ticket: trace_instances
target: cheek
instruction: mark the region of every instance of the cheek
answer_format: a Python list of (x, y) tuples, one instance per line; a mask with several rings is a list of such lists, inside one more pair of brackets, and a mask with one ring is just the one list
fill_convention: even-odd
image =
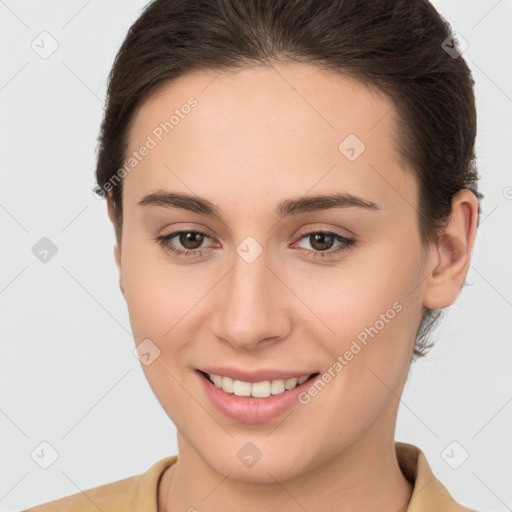
[(122, 264), (125, 295), (135, 345), (151, 342), (149, 352), (158, 355), (148, 364), (141, 364), (142, 369), (155, 396), (172, 421), (178, 426), (184, 426), (191, 421), (186, 403), (191, 397), (181, 386), (188, 381), (181, 365), (183, 361), (189, 361), (191, 323), (200, 309), (194, 306), (202, 292), (203, 296), (207, 289), (206, 284), (200, 285), (201, 281), (192, 279), (190, 270), (185, 271), (186, 266), (172, 265), (162, 259), (161, 253), (151, 247), (149, 243), (144, 246), (133, 238), (126, 237), (123, 241), (123, 260)]
[(340, 264), (339, 269), (330, 268), (323, 274), (316, 272), (313, 278), (308, 276), (296, 290), (314, 313), (310, 326), (309, 338), (315, 340), (327, 355), (326, 364), (333, 364), (341, 355), (343, 370), (338, 366), (337, 375), (345, 375), (340, 380), (350, 384), (351, 391), (343, 394), (345, 398), (358, 400), (376, 398), (379, 390), (385, 393), (387, 388), (378, 378), (391, 387), (399, 386), (408, 368), (418, 324), (421, 317), (421, 289), (418, 285), (421, 281), (421, 272), (418, 267), (420, 252), (416, 256), (412, 250), (407, 255), (401, 251), (399, 244), (391, 243), (372, 248), (366, 255), (350, 260), (350, 267)]
[(164, 253), (158, 248), (152, 247), (151, 242), (141, 243), (136, 243), (136, 237), (127, 237), (123, 242), (123, 259), (122, 263), (125, 294), (131, 324), (135, 339), (138, 343), (142, 338), (154, 338), (162, 341), (172, 334), (173, 327), (193, 306), (207, 289), (205, 284), (201, 285), (201, 281), (196, 279), (193, 272), (185, 266), (172, 265), (167, 261)]
[[(379, 332), (404, 332), (398, 328), (408, 316), (401, 311), (418, 308), (413, 291), (421, 281), (417, 258), (411, 252), (406, 256), (398, 250), (396, 245), (391, 244), (382, 244), (363, 253), (348, 257), (346, 261), (342, 261), (336, 266), (315, 269), (306, 274), (288, 273), (286, 279), (294, 284), (294, 292), (308, 306), (309, 312), (305, 311), (303, 318), (311, 318), (311, 325), (318, 329), (317, 336), (323, 333), (326, 340), (331, 340), (335, 343), (354, 338), (375, 325)], [(364, 339), (364, 333), (360, 338)]]

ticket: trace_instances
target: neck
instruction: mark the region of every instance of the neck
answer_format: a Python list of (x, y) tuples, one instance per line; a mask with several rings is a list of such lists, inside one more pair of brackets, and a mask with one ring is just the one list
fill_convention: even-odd
[(161, 481), (159, 495), (159, 512), (169, 512), (177, 510), (221, 510), (225, 512), (235, 512), (242, 508), (249, 512), (265, 510), (272, 512), (295, 509), (311, 512), (331, 512), (343, 510), (364, 510), (370, 512), (405, 512), (412, 494), (412, 486), (405, 478), (398, 465), (393, 436), (389, 434), (385, 440), (371, 428), (357, 442), (319, 466), (286, 481), (265, 483), (234, 480), (216, 471), (203, 460), (189, 443), (178, 434), (179, 446), (179, 459), (164, 475)]

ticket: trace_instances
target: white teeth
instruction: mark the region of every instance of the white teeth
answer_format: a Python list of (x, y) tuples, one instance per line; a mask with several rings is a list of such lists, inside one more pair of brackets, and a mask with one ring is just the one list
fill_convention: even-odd
[(297, 385), (297, 378), (290, 378), (285, 381), (285, 386), (286, 390), (289, 390), (295, 388)]
[(283, 379), (278, 379), (271, 381), (271, 394), (274, 395), (282, 393), (285, 391), (285, 380)]
[(259, 398), (265, 398), (270, 396), (271, 392), (271, 381), (263, 381), (265, 382), (253, 383), (250, 385), (251, 389), (251, 396)]
[(299, 385), (304, 383), (311, 375), (300, 376), (300, 378), (278, 379), (264, 381), (256, 383), (251, 383), (238, 380), (234, 380), (229, 377), (225, 377), (213, 374), (208, 374), (210, 378), (217, 387), (228, 393), (243, 397), (267, 398), (272, 395), (276, 395), (292, 389)]
[(238, 396), (244, 396), (246, 397), (251, 396), (251, 383), (245, 382), (239, 380), (235, 380), (233, 384), (233, 393)]
[(234, 380), (228, 377), (220, 377), (222, 380), (222, 385), (216, 387), (221, 387), (225, 392), (229, 393), (233, 393), (234, 391)]
[(222, 388), (222, 384), (223, 380), (221, 376), (211, 374), (210, 376), (217, 387)]

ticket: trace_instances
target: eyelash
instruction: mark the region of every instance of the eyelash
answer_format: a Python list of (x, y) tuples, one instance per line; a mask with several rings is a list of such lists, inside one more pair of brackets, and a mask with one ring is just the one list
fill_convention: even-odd
[[(306, 250), (306, 254), (313, 258), (331, 258), (333, 255), (349, 249), (356, 244), (355, 240), (340, 235), (336, 233), (320, 229), (306, 233), (299, 237), (299, 241), (316, 234), (333, 235), (335, 240), (342, 243), (339, 247), (333, 250), (329, 249), (322, 251)], [(165, 235), (161, 235), (154, 238), (156, 242), (160, 244), (163, 248), (180, 257), (186, 258), (195, 257), (201, 257), (203, 254), (201, 249), (189, 250), (178, 250), (175, 246), (170, 244), (171, 239), (183, 233), (192, 233), (201, 235), (210, 238), (206, 233), (200, 231), (190, 230), (180, 230)]]

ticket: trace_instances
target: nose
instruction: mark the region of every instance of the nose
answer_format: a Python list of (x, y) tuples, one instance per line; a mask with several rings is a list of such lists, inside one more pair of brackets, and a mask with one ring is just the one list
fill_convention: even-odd
[(288, 336), (292, 328), (293, 321), (291, 292), (280, 280), (278, 270), (271, 268), (265, 250), (253, 263), (246, 262), (237, 252), (234, 255), (232, 268), (216, 288), (219, 295), (216, 309), (214, 316), (213, 328), (215, 336), (238, 350), (248, 351), (277, 343)]

